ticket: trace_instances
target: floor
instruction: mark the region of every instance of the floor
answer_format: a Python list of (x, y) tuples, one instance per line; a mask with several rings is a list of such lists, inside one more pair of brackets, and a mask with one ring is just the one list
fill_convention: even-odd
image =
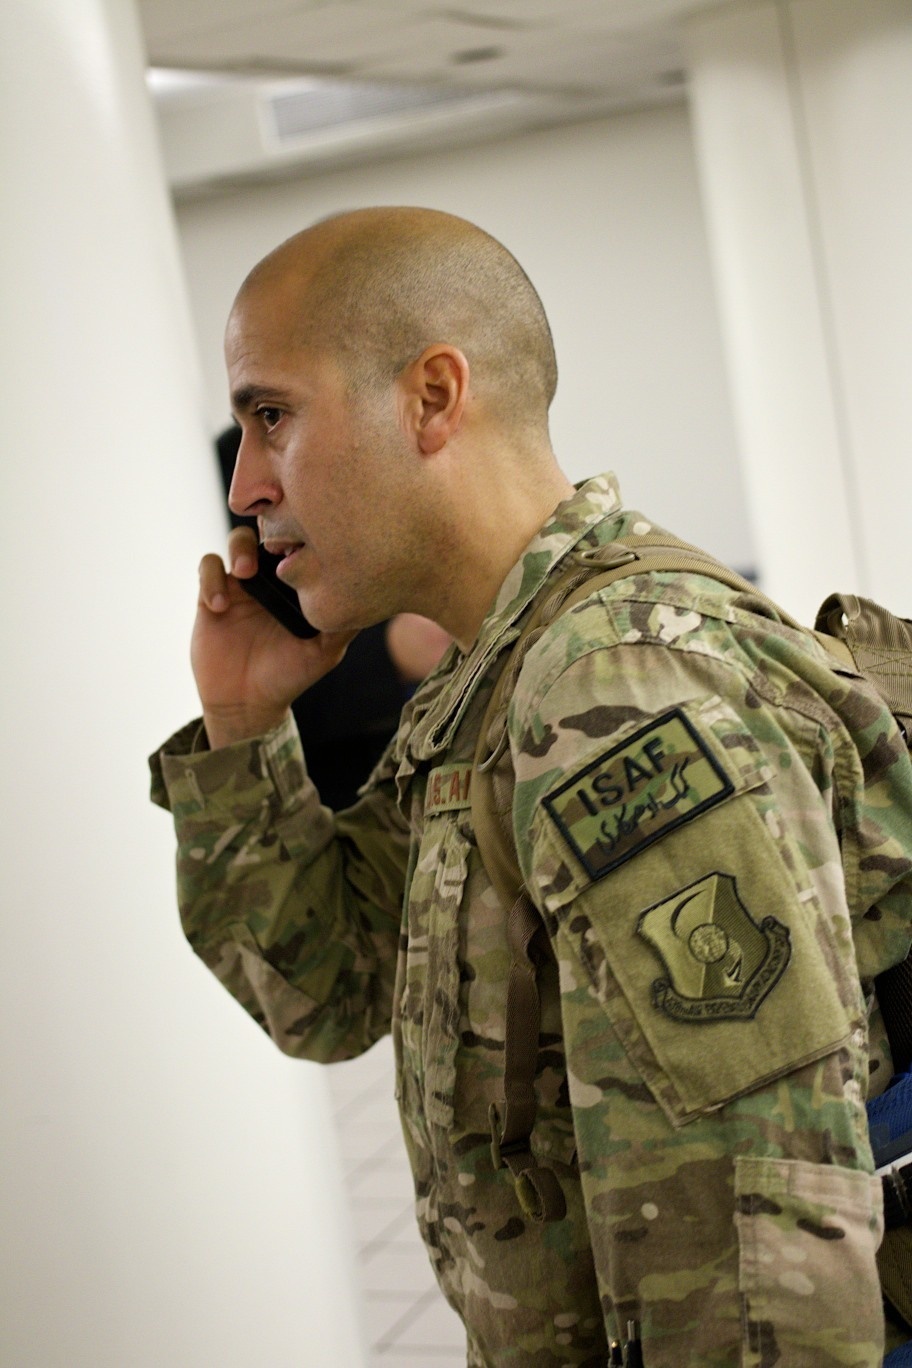
[(452, 1368), (466, 1363), (465, 1334), (460, 1322), (439, 1291), (415, 1223), (412, 1185), (393, 1094), (394, 1070), (391, 1041), (387, 1037), (361, 1058), (330, 1067), (328, 1074), (355, 1235), (370, 1356), (368, 1368)]

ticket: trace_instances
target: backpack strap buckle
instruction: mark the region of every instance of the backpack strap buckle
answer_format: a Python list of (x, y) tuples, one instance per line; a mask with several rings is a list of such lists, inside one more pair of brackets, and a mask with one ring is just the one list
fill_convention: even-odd
[(496, 1104), (491, 1104), (489, 1113), (492, 1140), (491, 1151), (495, 1170), (505, 1167), (509, 1170), (523, 1214), (535, 1224), (561, 1220), (566, 1216), (566, 1199), (555, 1172), (539, 1164), (532, 1153), (528, 1133), (508, 1141), (503, 1138), (500, 1115)]

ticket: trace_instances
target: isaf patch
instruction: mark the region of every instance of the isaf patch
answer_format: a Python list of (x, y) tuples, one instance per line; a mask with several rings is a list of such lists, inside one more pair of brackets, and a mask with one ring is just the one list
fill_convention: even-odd
[(636, 929), (658, 955), (668, 976), (652, 982), (653, 1005), (675, 1020), (690, 1022), (750, 1019), (786, 970), (791, 954), (789, 929), (771, 915), (756, 923), (739, 897), (735, 877), (716, 871), (641, 914)]
[(712, 752), (679, 709), (674, 709), (653, 721), (585, 767), (543, 800), (545, 809), (578, 860), (593, 880), (603, 877), (646, 846), (730, 796), (735, 788)]

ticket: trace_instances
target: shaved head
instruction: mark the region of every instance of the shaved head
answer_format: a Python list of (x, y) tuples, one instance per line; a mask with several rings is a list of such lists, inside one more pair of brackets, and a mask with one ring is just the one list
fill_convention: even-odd
[(306, 615), (321, 631), (348, 631), (408, 610), (433, 619), (467, 650), (510, 566), (573, 486), (558, 465), (548, 434), (548, 411), (557, 380), (550, 330), (539, 298), (519, 264), (496, 239), (459, 217), (425, 209), (388, 207), (352, 211), (320, 221), (281, 244), (253, 269), (238, 292), (226, 329), (225, 354), (232, 405), (243, 433), (230, 495), (234, 511), (256, 514), (263, 537), (294, 548), (283, 577), (297, 590)]
[(519, 263), (496, 239), (461, 218), (433, 210), (392, 207), (360, 210), (328, 218), (285, 241), (254, 268), (240, 289), (238, 303), (251, 291), (274, 286), (297, 295), (294, 338), (302, 345), (335, 354), (356, 391), (389, 385), (404, 367), (433, 343), (446, 343), (462, 351), (470, 364), (473, 390), (495, 421), (507, 428), (547, 429), (547, 412), (556, 388), (557, 370), (550, 330), (540, 299)]

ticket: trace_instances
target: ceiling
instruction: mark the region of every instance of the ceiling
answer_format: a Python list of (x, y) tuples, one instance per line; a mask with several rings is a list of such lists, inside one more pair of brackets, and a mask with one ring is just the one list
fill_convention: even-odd
[(686, 87), (679, 26), (693, 12), (719, 5), (706, 0), (438, 0), (138, 0), (150, 65), (202, 74), (179, 83), (160, 80), (154, 85), (170, 179), (176, 192), (186, 194), (254, 178), (275, 177), (375, 155), (487, 138), (681, 98)]

